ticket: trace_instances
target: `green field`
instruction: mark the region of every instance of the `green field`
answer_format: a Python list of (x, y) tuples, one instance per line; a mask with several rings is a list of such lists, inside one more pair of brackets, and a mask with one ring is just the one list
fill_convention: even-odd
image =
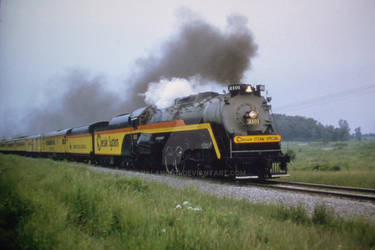
[(9, 249), (198, 249), (369, 249), (375, 247), (375, 225), (360, 219), (345, 220), (337, 217), (323, 205), (317, 206), (312, 215), (308, 215), (302, 205), (296, 208), (287, 208), (281, 204), (277, 206), (270, 206), (223, 198), (219, 198), (190, 189), (186, 190), (177, 190), (164, 185), (138, 179), (93, 172), (88, 165), (64, 162), (57, 162), (46, 159), (34, 159), (11, 155), (0, 154), (0, 245)]
[(336, 142), (326, 143), (314, 142), (308, 143), (288, 142), (284, 143), (283, 148), (290, 151), (295, 155), (295, 159), (289, 165), (289, 171), (291, 176), (282, 180), (306, 182), (350, 186), (371, 188), (375, 188), (375, 141), (361, 142)]

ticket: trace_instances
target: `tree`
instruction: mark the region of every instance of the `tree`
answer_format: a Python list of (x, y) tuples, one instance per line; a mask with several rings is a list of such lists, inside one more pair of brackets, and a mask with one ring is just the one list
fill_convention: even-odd
[(354, 131), (355, 131), (354, 135), (357, 140), (359, 141), (363, 140), (362, 139), (361, 127), (356, 127)]
[(337, 139), (345, 141), (349, 139), (350, 135), (350, 128), (348, 122), (346, 120), (340, 119), (339, 122), (339, 128), (337, 130)]
[(342, 119), (338, 122), (339, 127), (335, 127), (331, 125), (324, 125), (311, 118), (308, 118), (300, 116), (291, 116), (280, 114), (273, 114), (274, 127), (277, 133), (280, 133), (285, 140), (302, 140), (306, 141), (317, 140), (322, 140), (323, 142), (344, 140), (348, 140), (350, 137), (350, 130), (349, 125), (347, 121)]

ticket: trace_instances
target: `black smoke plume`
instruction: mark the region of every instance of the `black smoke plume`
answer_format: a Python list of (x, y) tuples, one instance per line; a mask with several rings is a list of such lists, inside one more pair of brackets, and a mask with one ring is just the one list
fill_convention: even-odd
[(68, 84), (68, 90), (59, 98), (50, 101), (46, 106), (32, 111), (24, 120), (27, 125), (26, 134), (39, 133), (85, 125), (96, 121), (109, 120), (115, 115), (128, 112), (145, 105), (144, 99), (140, 94), (145, 93), (150, 82), (158, 82), (163, 78), (188, 78), (196, 76), (207, 81), (213, 81), (224, 85), (241, 81), (246, 70), (250, 69), (252, 57), (256, 54), (257, 46), (247, 25), (246, 17), (238, 15), (233, 15), (227, 18), (227, 26), (224, 31), (210, 24), (187, 9), (181, 9), (177, 18), (182, 21), (177, 33), (163, 44), (159, 52), (137, 60), (134, 72), (126, 81), (126, 85), (132, 89), (124, 100), (114, 93), (105, 88), (105, 80), (101, 77), (92, 77), (78, 70), (71, 71), (64, 79), (64, 84)]
[(249, 69), (251, 65), (251, 58), (256, 54), (257, 46), (254, 42), (251, 32), (247, 26), (247, 18), (240, 15), (233, 15), (227, 18), (227, 29), (221, 30), (193, 14), (189, 10), (183, 9), (180, 14), (183, 18), (180, 28), (176, 35), (162, 45), (161, 53), (137, 60), (137, 73), (130, 79), (126, 82), (133, 82), (134, 89), (135, 93), (129, 98), (132, 107), (144, 105), (143, 99), (137, 94), (146, 92), (149, 82), (158, 82), (163, 78), (169, 79), (174, 77), (183, 78), (188, 78), (198, 75), (204, 79), (226, 85), (230, 83), (236, 83), (240, 82), (244, 75), (245, 71)]
[(28, 134), (46, 132), (61, 129), (82, 126), (97, 121), (101, 121), (108, 120), (122, 111), (120, 105), (121, 99), (116, 95), (105, 88), (105, 79), (99, 76), (95, 77), (91, 77), (87, 74), (78, 70), (73, 70), (66, 75), (63, 80), (68, 86), (68, 90), (61, 96), (56, 99), (49, 101), (47, 105), (42, 108), (35, 109), (26, 117), (26, 121), (29, 125)]

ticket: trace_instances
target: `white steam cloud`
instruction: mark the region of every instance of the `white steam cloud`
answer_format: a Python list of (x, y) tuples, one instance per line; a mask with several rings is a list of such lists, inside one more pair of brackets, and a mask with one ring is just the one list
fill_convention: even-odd
[(192, 77), (188, 79), (181, 78), (163, 79), (158, 82), (152, 82), (148, 84), (147, 90), (144, 94), (145, 98), (145, 102), (148, 104), (157, 106), (159, 108), (166, 108), (174, 104), (174, 100), (177, 98), (183, 97), (195, 94), (206, 91), (214, 91), (219, 92), (224, 88), (217, 83), (212, 83), (201, 85), (200, 77)]

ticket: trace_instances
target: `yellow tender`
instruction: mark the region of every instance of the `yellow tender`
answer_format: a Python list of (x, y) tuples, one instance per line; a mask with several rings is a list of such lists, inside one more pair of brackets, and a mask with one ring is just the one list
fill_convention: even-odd
[(132, 133), (133, 129), (134, 128), (120, 128), (122, 129), (117, 129), (101, 131), (96, 131), (94, 136), (95, 140), (94, 144), (95, 146), (95, 154), (98, 155), (107, 155), (120, 156), (121, 154), (121, 149), (125, 135)]
[(141, 125), (135, 130), (132, 128), (125, 128), (109, 130), (101, 131), (96, 131), (94, 137), (95, 155), (107, 155), (120, 156), (123, 143), (124, 137), (129, 134), (134, 134), (134, 136), (140, 133), (153, 134), (171, 132), (191, 131), (198, 130), (207, 130), (211, 138), (215, 151), (217, 158), (220, 159), (221, 155), (215, 138), (213, 134), (212, 129), (209, 123), (186, 125), (182, 121), (178, 121), (166, 122), (155, 124), (145, 125)]

